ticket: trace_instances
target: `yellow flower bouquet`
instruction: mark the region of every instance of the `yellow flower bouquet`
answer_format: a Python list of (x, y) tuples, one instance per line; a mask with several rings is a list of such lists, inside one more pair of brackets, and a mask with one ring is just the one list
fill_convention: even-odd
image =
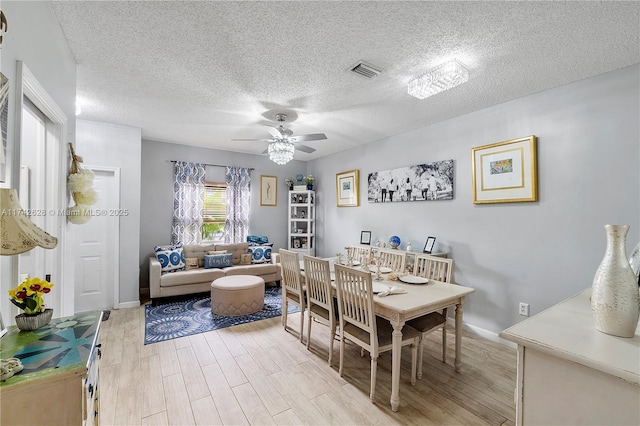
[(23, 310), (25, 315), (30, 316), (39, 314), (45, 310), (43, 295), (49, 293), (54, 285), (46, 281), (36, 277), (37, 278), (26, 279), (14, 289), (8, 291), (10, 297), (10, 301), (19, 308)]

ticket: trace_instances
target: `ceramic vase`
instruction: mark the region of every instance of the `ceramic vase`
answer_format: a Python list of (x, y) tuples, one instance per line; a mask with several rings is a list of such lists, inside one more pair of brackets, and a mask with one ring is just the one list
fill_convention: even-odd
[(36, 315), (32, 315), (20, 314), (15, 317), (16, 325), (20, 330), (25, 331), (30, 331), (35, 330), (48, 324), (51, 320), (53, 313), (53, 309), (45, 309), (45, 310)]
[(607, 243), (605, 255), (596, 272), (592, 285), (591, 304), (594, 321), (596, 329), (604, 333), (622, 337), (633, 337), (637, 326), (640, 312), (640, 294), (637, 281), (626, 256), (626, 236), (629, 229), (629, 225), (605, 225)]

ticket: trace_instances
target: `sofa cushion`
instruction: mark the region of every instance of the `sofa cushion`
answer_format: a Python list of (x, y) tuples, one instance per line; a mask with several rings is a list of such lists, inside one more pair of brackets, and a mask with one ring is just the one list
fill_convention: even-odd
[(228, 267), (232, 266), (232, 253), (228, 253), (224, 254), (204, 255), (204, 268), (219, 268)]
[(249, 245), (249, 246), (258, 245), (262, 245), (266, 243), (268, 243), (268, 236), (260, 235), (248, 235), (247, 237), (247, 241)]
[(216, 279), (223, 277), (225, 274), (222, 269), (214, 269), (216, 268), (208, 269), (201, 268), (186, 271), (174, 272), (174, 273), (162, 275), (160, 279), (160, 287), (171, 287), (191, 284), (210, 283)]
[(241, 255), (240, 265), (250, 265), (252, 262), (252, 255), (248, 253)]
[(204, 256), (208, 251), (215, 250), (215, 246), (213, 245), (187, 244), (189, 245), (184, 245), (184, 250), (185, 256), (190, 258), (197, 257), (198, 259), (199, 267), (204, 267)]
[(157, 258), (161, 265), (161, 273), (163, 274), (171, 272), (181, 271), (185, 270), (185, 258), (182, 243), (178, 243), (169, 247), (155, 246), (154, 251)]
[(249, 275), (262, 276), (272, 274), (276, 274), (279, 266), (271, 263), (261, 263), (263, 264), (239, 265), (222, 269), (226, 276), (237, 275)]
[(223, 243), (215, 245), (215, 250), (227, 250), (227, 252), (232, 254), (232, 259), (233, 265), (240, 265), (241, 254), (248, 253), (248, 243)]
[(249, 252), (252, 256), (252, 264), (271, 263), (272, 243), (271, 245), (249, 246), (248, 249)]

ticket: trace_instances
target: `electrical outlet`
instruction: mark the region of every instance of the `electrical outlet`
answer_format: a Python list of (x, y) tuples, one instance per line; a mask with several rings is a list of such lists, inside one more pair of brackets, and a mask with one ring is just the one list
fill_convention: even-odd
[(521, 303), (523, 302), (519, 303), (519, 314), (523, 316), (529, 316), (529, 304), (527, 303)]

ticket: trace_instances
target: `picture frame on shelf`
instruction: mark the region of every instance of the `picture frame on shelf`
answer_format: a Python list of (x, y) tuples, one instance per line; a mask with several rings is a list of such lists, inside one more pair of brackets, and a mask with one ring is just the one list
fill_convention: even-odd
[(359, 170), (351, 170), (336, 174), (336, 191), (337, 207), (358, 207), (360, 202), (359, 197)]
[(277, 206), (277, 176), (260, 175), (260, 206)]
[(371, 244), (371, 231), (361, 231), (361, 233), (360, 244), (369, 245)]
[(537, 182), (537, 164), (536, 147), (537, 139), (535, 135), (472, 148), (472, 166), (473, 204), (519, 202), (531, 202), (538, 201)]
[(433, 250), (435, 245), (436, 237), (431, 237), (431, 236), (427, 238), (423, 251), (423, 253), (430, 254), (431, 254)]
[(300, 247), (301, 249), (301, 240), (299, 238), (295, 238), (293, 241), (293, 248), (299, 249)]

